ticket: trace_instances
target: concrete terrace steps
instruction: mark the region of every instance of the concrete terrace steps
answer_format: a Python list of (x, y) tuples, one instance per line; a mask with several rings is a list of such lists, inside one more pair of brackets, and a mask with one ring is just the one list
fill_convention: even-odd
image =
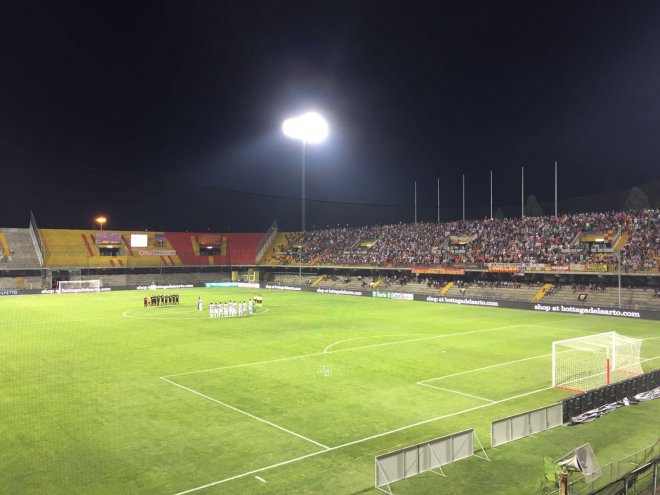
[(490, 299), (496, 299), (514, 301), (530, 302), (539, 289), (536, 285), (530, 287), (524, 286), (519, 288), (505, 287), (482, 287), (473, 285), (468, 287), (463, 292), (463, 288), (456, 286), (451, 287), (445, 295), (452, 297), (464, 297)]
[(11, 228), (0, 229), (0, 233), (4, 235), (8, 249), (15, 251), (10, 257), (11, 259), (7, 262), (0, 263), (0, 269), (39, 269), (41, 266), (29, 229)]

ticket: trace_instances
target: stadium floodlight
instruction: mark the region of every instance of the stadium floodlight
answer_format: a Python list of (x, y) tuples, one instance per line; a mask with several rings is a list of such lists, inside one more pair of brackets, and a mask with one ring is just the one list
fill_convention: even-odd
[(107, 218), (104, 216), (100, 216), (94, 219), (100, 226), (100, 230), (103, 231), (103, 227), (106, 222), (107, 222)]
[(315, 112), (309, 112), (297, 117), (286, 119), (282, 125), (282, 131), (288, 137), (302, 141), (304, 143), (312, 143), (314, 144), (323, 142), (326, 138), (328, 134), (328, 125), (326, 121), (322, 116)]
[[(302, 144), (302, 191), (301, 198), (302, 220), (302, 231), (303, 237), (306, 229), (306, 199), (305, 180), (306, 146), (307, 143), (317, 144), (323, 142), (326, 138), (328, 134), (328, 125), (326, 121), (322, 116), (315, 112), (308, 112), (300, 116), (287, 119), (282, 123), (282, 130), (285, 136), (293, 139), (300, 140)], [(302, 278), (302, 246), (299, 250), (299, 259), (300, 265), (299, 274)]]

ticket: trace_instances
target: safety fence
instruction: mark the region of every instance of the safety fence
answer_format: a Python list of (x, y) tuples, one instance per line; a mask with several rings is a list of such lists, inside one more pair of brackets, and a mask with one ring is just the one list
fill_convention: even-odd
[(563, 425), (562, 414), (562, 403), (557, 403), (552, 405), (530, 411), (505, 418), (492, 422), (491, 427), (491, 446), (494, 447), (559, 426)]
[(636, 494), (655, 495), (660, 494), (660, 486), (659, 473), (660, 457), (656, 457), (655, 459), (625, 474), (618, 479), (594, 491), (591, 491), (589, 495), (621, 495)]
[(375, 487), (379, 490), (392, 495), (391, 484), (424, 472), (432, 472), (444, 476), (443, 466), (475, 455), (474, 439), (478, 443), (482, 456), (476, 456), (488, 460), (489, 459), (473, 429), (469, 429), (381, 455), (375, 458)]

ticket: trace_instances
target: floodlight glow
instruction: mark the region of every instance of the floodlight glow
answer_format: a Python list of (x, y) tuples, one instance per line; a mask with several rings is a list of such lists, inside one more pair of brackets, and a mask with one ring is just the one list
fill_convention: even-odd
[(314, 112), (309, 112), (297, 117), (291, 118), (284, 121), (282, 128), (283, 133), (288, 137), (300, 140), (306, 143), (319, 143), (325, 140), (328, 134), (328, 124), (322, 116)]
[(104, 216), (100, 216), (94, 219), (100, 225), (100, 229), (102, 232), (103, 228), (103, 225), (107, 222), (107, 218)]

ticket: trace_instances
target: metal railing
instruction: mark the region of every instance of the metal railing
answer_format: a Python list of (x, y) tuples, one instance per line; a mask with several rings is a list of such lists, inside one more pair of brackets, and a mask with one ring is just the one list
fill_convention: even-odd
[(270, 246), (272, 242), (275, 238), (278, 232), (278, 223), (275, 219), (266, 232), (263, 239), (258, 245), (256, 251), (256, 256), (255, 263), (259, 263), (267, 250)]
[(45, 263), (46, 255), (46, 251), (32, 211), (30, 213), (30, 218), (29, 231), (36, 249), (37, 256), (39, 260), (40, 265), (43, 267)]

